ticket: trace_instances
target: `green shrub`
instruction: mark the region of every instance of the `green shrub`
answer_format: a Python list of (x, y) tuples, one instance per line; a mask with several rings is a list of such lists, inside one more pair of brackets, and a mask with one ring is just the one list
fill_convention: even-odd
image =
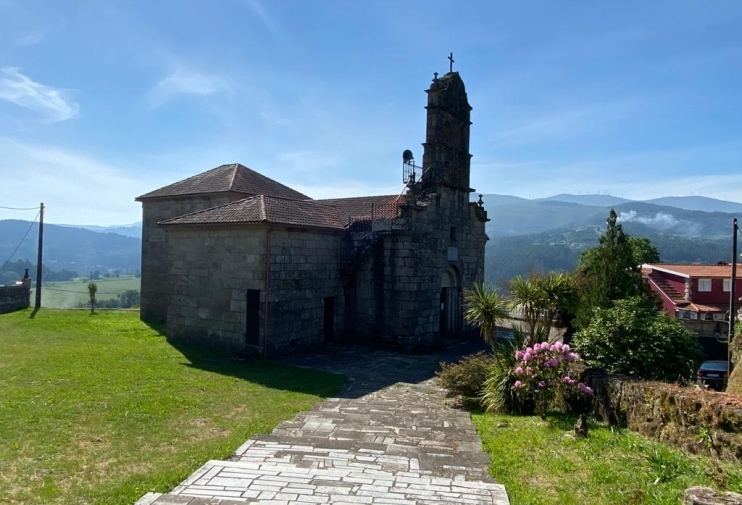
[[(509, 341), (499, 342), (493, 346), (492, 363), (483, 389), (481, 403), (488, 412), (515, 414), (532, 414), (535, 409), (535, 403), (529, 398), (525, 398), (516, 392), (514, 385), (517, 379), (514, 369), (517, 362), (515, 355), (516, 350), (524, 348), (528, 334), (524, 329), (513, 327), (513, 339)], [(534, 332), (536, 339), (543, 336), (542, 326), (538, 324)]]
[(588, 366), (603, 368), (607, 371), (645, 379), (653, 379), (673, 382), (691, 377), (701, 356), (701, 350), (697, 339), (690, 331), (686, 330), (681, 322), (672, 318), (667, 314), (647, 305), (639, 296), (615, 301), (615, 307), (608, 309), (596, 309), (588, 326), (575, 335), (574, 347)]
[(460, 397), (463, 405), (468, 408), (482, 408), (481, 397), (485, 381), (494, 363), (494, 356), (483, 351), (466, 357), (457, 363), (449, 364), (441, 363), (441, 371), (435, 372), (441, 384), (446, 390), (450, 397)]

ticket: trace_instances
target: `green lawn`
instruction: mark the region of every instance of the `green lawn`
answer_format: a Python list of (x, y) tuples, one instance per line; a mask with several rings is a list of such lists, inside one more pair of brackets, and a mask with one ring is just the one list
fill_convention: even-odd
[(260, 362), (246, 363), (233, 360), (231, 356), (220, 352), (171, 347), (159, 332), (141, 323), (136, 312), (100, 312), (91, 316), (88, 312), (42, 309), (32, 319), (30, 310), (0, 316), (0, 502), (12, 504), (131, 504), (147, 491), (166, 492), (210, 458), (224, 458), (254, 433), (269, 432), (275, 425), (338, 390), (343, 380), (340, 376)]
[[(496, 481), (505, 485), (511, 502), (518, 505), (649, 504), (679, 504), (685, 488), (697, 485), (742, 492), (742, 469), (737, 465), (716, 462), (704, 457), (691, 456), (627, 430), (613, 429), (608, 426), (591, 422), (589, 439), (576, 439), (568, 434), (575, 420), (574, 416), (552, 416), (543, 421), (538, 417), (497, 416), (486, 414), (473, 414), (473, 420), (482, 438), (484, 447), (491, 457), (490, 473)], [(508, 423), (503, 427), (497, 427), (501, 423)]]
[[(79, 302), (89, 304), (89, 297), (87, 287), (89, 281), (74, 280), (70, 281), (45, 283), (42, 287), (42, 307), (49, 308), (76, 308)], [(140, 290), (141, 279), (133, 276), (102, 278), (94, 281), (98, 287), (96, 296), (97, 300), (104, 300), (117, 298), (119, 294), (127, 290)]]

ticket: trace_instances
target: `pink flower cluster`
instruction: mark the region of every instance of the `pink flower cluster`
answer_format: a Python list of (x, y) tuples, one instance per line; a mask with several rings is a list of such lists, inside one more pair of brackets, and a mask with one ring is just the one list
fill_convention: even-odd
[(560, 386), (576, 387), (585, 394), (592, 395), (594, 391), (583, 383), (577, 381), (569, 376), (569, 364), (578, 360), (579, 356), (571, 350), (570, 345), (559, 342), (551, 343), (537, 343), (522, 350), (520, 349), (515, 352), (515, 358), (520, 361), (513, 369), (518, 378), (514, 384), (514, 388), (535, 391), (541, 391)]
[(577, 384), (577, 386), (579, 390), (588, 395), (591, 396), (594, 394), (592, 388), (581, 382)]

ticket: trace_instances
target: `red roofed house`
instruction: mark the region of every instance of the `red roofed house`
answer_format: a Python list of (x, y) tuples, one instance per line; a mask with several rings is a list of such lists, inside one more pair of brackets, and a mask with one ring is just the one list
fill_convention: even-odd
[(169, 340), (190, 341), (240, 350), (253, 348), (266, 355), (342, 338), (388, 342), (407, 348), (425, 346), (441, 335), (459, 333), (463, 327), (462, 290), (483, 279), (486, 212), (481, 203), (470, 203), (470, 110), (464, 85), (457, 72), (450, 72), (432, 81), (428, 93), (426, 138), (422, 169), (415, 167), (409, 151), (405, 151), (406, 185), (400, 195), (315, 200), (240, 164), (224, 165), (138, 197), (143, 207), (141, 318), (146, 321), (165, 321)]
[[(642, 264), (642, 272), (651, 289), (660, 296), (664, 310), (674, 317), (682, 320), (688, 328), (702, 337), (721, 338), (725, 337), (728, 331), (728, 316), (730, 297), (732, 268), (730, 264), (705, 265), (683, 264), (661, 264)], [(737, 278), (735, 292), (742, 295), (742, 279)]]

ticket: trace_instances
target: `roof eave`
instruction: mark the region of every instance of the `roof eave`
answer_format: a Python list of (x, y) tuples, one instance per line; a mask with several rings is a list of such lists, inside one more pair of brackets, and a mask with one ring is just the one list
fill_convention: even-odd
[(675, 275), (685, 278), (691, 278), (691, 276), (687, 274), (669, 269), (656, 266), (652, 264), (642, 264), (640, 268), (645, 268)]

